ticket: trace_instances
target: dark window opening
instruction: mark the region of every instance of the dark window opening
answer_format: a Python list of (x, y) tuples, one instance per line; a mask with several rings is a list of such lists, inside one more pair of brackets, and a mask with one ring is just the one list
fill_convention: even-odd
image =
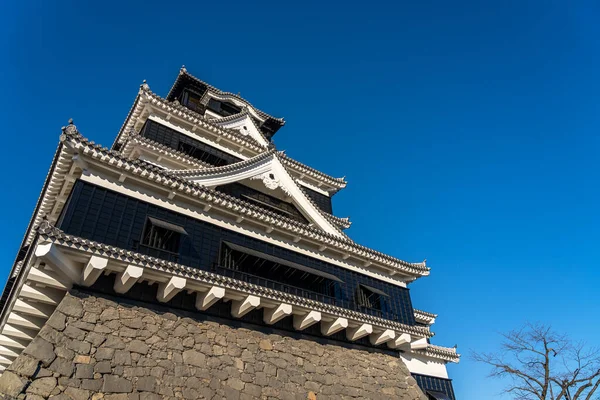
[(381, 291), (375, 288), (368, 286), (360, 284), (357, 289), (356, 297), (356, 301), (359, 306), (381, 311), (385, 311), (385, 299), (388, 295)]
[(240, 161), (239, 159), (212, 146), (194, 139), (173, 129), (167, 127), (151, 120), (147, 120), (144, 126), (140, 132), (140, 135), (149, 139), (165, 145), (175, 150), (183, 152), (188, 155), (197, 159), (216, 166), (222, 166)]
[(263, 125), (263, 126), (260, 127), (260, 129), (263, 134), (267, 139), (271, 140), (272, 137), (275, 133), (273, 129), (270, 129), (270, 128)]
[(172, 101), (177, 98), (181, 101), (182, 100), (183, 92), (190, 91), (195, 94), (201, 96), (205, 93), (208, 89), (206, 85), (186, 75), (180, 75), (171, 91), (167, 97), (167, 101)]
[(217, 187), (216, 189), (231, 196), (242, 199), (274, 212), (278, 214), (295, 220), (304, 223), (308, 223), (308, 221), (298, 209), (292, 204), (272, 196), (266, 194), (244, 185), (237, 183), (233, 183)]
[(183, 92), (180, 102), (181, 100), (181, 104), (192, 110), (200, 113), (204, 111), (204, 107), (201, 101), (201, 96), (195, 93), (194, 93), (187, 90)]
[(451, 400), (451, 399), (446, 393), (440, 392), (439, 391), (427, 390), (426, 392), (428, 399), (429, 400)]
[(427, 395), (428, 400), (454, 400), (455, 396), (452, 385), (452, 380), (441, 378), (418, 374), (413, 373), (412, 376), (416, 380), (418, 385)]
[[(296, 263), (227, 242), (223, 242), (221, 248), (220, 266), (227, 270), (241, 272), (235, 278), (252, 282), (254, 278), (261, 278), (275, 284), (280, 283), (278, 288), (276, 284), (273, 289), (290, 292), (289, 288), (293, 287), (334, 298), (336, 282), (343, 282), (333, 275)], [(266, 285), (259, 283), (263, 286), (269, 286), (267, 281)], [(302, 297), (312, 297), (308, 295)]]
[(302, 188), (306, 195), (311, 198), (314, 203), (323, 211), (330, 214), (333, 214), (332, 205), (332, 201), (331, 197), (325, 195), (303, 186)]
[(241, 109), (233, 104), (226, 102), (219, 101), (211, 98), (208, 104), (208, 109), (224, 117), (240, 113)]
[(269, 139), (283, 126), (282, 122), (271, 118), (267, 118), (262, 124), (263, 125), (257, 124), (259, 125), (261, 130)]
[[(236, 243), (261, 253), (273, 256), (337, 276), (346, 283), (336, 282), (335, 296), (325, 296), (313, 288), (299, 289), (295, 278), (283, 283), (276, 282), (272, 277), (263, 278), (237, 271), (223, 268), (223, 272), (217, 271), (213, 272), (242, 281), (245, 280), (258, 285), (324, 303), (410, 325), (415, 325), (414, 314), (409, 290), (326, 262), (322, 260), (268, 243), (258, 239), (148, 203), (82, 181), (77, 179), (59, 227), (65, 233), (119, 248), (132, 251), (206, 271), (219, 266), (223, 242)], [(141, 241), (146, 230), (149, 217), (169, 222), (185, 228), (186, 234), (181, 235), (178, 254), (142, 245)], [(356, 301), (356, 290), (359, 283), (382, 290), (391, 297), (384, 297), (385, 310), (381, 311), (359, 306)]]
[(221, 166), (229, 164), (227, 161), (217, 155), (211, 154), (190, 144), (179, 142), (178, 150), (192, 157), (200, 160), (209, 164), (216, 166)]
[(152, 217), (148, 217), (140, 243), (140, 250), (145, 250), (149, 255), (164, 258), (173, 261), (178, 261), (178, 255), (183, 235), (188, 235), (183, 227), (164, 221)]

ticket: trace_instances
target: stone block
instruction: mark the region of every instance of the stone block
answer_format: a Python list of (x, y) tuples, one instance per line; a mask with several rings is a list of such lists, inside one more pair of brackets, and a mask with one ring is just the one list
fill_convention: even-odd
[(14, 373), (9, 371), (5, 371), (0, 378), (0, 393), (10, 396), (14, 397), (18, 396), (26, 385), (27, 381), (21, 378)]
[(50, 370), (57, 373), (61, 376), (69, 378), (73, 373), (74, 369), (74, 365), (71, 360), (66, 359), (59, 357), (57, 357), (48, 368)]
[(115, 365), (128, 366), (132, 364), (131, 352), (124, 350), (116, 350), (113, 357), (112, 361), (112, 365), (115, 366)]
[(148, 353), (149, 349), (149, 346), (145, 343), (139, 340), (132, 340), (131, 342), (127, 344), (126, 349), (131, 352), (139, 353), (144, 355)]
[(88, 400), (90, 396), (90, 395), (89, 391), (82, 389), (71, 387), (70, 387), (66, 389), (64, 393), (69, 396), (70, 399), (75, 400)]
[(76, 298), (69, 294), (67, 294), (58, 306), (56, 310), (68, 316), (77, 318), (81, 318), (83, 315), (83, 304), (80, 299)]
[(82, 379), (81, 384), (81, 388), (95, 393), (100, 391), (102, 387), (103, 383), (103, 379)]
[(94, 372), (94, 366), (87, 364), (80, 364), (76, 366), (75, 378), (85, 379), (89, 379), (93, 378)]
[(95, 372), (104, 374), (107, 373), (111, 373), (112, 371), (111, 362), (109, 361), (100, 361), (102, 362), (97, 362), (94, 368)]
[(108, 375), (104, 377), (104, 382), (103, 386), (102, 391), (106, 393), (128, 393), (132, 392), (133, 388), (132, 382), (124, 378), (117, 377), (117, 376)]
[(23, 351), (24, 354), (27, 354), (41, 361), (45, 367), (52, 363), (56, 357), (54, 351), (54, 347), (52, 344), (38, 336), (39, 337), (34, 338), (33, 340)]
[(136, 390), (142, 392), (156, 392), (157, 382), (156, 378), (151, 376), (146, 376), (148, 377), (142, 377), (138, 378), (136, 385)]
[(26, 392), (44, 397), (48, 397), (52, 392), (57, 385), (57, 380), (53, 377), (47, 377), (34, 380), (27, 389)]
[(111, 348), (107, 348), (101, 347), (102, 348), (98, 348), (95, 354), (96, 361), (97, 360), (110, 360), (114, 357), (115, 349)]
[(62, 313), (57, 311), (56, 310), (46, 322), (46, 324), (50, 326), (58, 331), (62, 331), (65, 329), (66, 325), (66, 316)]
[(112, 336), (108, 336), (102, 347), (108, 348), (119, 349), (125, 349), (125, 345), (124, 341), (120, 338), (116, 336), (110, 335)]
[(106, 336), (102, 334), (95, 332), (89, 332), (86, 336), (85, 341), (91, 343), (93, 346), (98, 347), (103, 344), (106, 339)]
[[(161, 314), (139, 306), (121, 305), (114, 301), (88, 295), (66, 297), (68, 319), (58, 312), (0, 379), (0, 392), (7, 390), (21, 393), (27, 381), (21, 378), (35, 376), (25, 394), (21, 394), (18, 400), (41, 400), (50, 396), (55, 400), (137, 400), (221, 398), (250, 400), (260, 398), (291, 400), (350, 398), (369, 399), (397, 398), (415, 400), (424, 400), (423, 395), (402, 362), (390, 355), (331, 345), (323, 345), (309, 340), (264, 334), (251, 329), (234, 327), (209, 321), (197, 321), (190, 318), (179, 318), (174, 313)], [(82, 312), (84, 317), (74, 317)]]
[(186, 364), (195, 366), (199, 366), (201, 367), (206, 365), (206, 356), (202, 353), (199, 352), (195, 350), (187, 350), (183, 352), (183, 362)]
[(25, 355), (21, 355), (15, 359), (9, 367), (9, 371), (13, 371), (17, 374), (27, 378), (31, 377), (38, 369), (39, 361), (32, 357)]

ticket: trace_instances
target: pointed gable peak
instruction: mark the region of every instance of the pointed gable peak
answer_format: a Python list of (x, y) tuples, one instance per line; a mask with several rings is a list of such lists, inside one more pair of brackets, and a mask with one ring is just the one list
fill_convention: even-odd
[(271, 143), (262, 133), (250, 115), (247, 108), (245, 106), (241, 112), (224, 118), (215, 118), (210, 121), (221, 127), (239, 131), (242, 135), (250, 137), (264, 147), (268, 147)]
[(309, 222), (326, 232), (335, 236), (346, 237), (341, 231), (314, 203), (292, 177), (287, 170), (286, 166), (280, 161), (280, 152), (274, 149), (268, 151), (249, 159), (225, 166), (172, 172), (205, 187), (213, 188), (233, 183), (245, 181), (255, 187), (252, 181), (260, 181), (266, 194), (272, 191), (280, 190), (284, 193), (306, 218)]

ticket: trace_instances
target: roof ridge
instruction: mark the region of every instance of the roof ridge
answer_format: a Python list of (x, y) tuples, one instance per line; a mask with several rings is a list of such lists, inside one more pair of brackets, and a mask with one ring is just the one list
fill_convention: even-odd
[[(131, 160), (124, 157), (118, 152), (96, 144), (82, 136), (79, 132), (74, 133), (64, 132), (61, 136), (61, 141), (65, 142), (71, 139), (78, 140), (82, 145), (91, 147), (92, 150), (101, 151), (121, 160), (123, 162), (139, 166), (182, 184), (191, 186), (195, 189), (202, 191), (205, 195), (203, 198), (214, 202), (215, 200), (212, 196), (216, 195), (248, 209), (253, 210), (257, 209), (275, 220), (281, 221), (288, 225), (296, 226), (308, 232), (311, 232), (331, 241), (333, 241), (340, 250), (353, 248), (358, 252), (366, 252), (368, 256), (381, 259), (381, 262), (388, 263), (390, 267), (403, 269), (403, 271), (423, 276), (428, 274), (430, 269), (421, 263), (411, 263), (356, 243), (345, 236), (336, 236), (320, 229), (300, 223), (296, 221), (271, 212), (263, 212), (262, 208), (253, 205), (231, 197), (221, 193), (201, 186), (170, 173), (168, 171), (148, 163), (142, 160)], [(283, 228), (287, 225), (281, 225)]]
[(197, 168), (192, 170), (170, 170), (170, 172), (178, 176), (203, 175), (214, 173), (225, 172), (230, 171), (253, 164), (266, 158), (272, 155), (277, 150), (272, 149), (265, 152), (259, 154), (253, 157), (233, 163), (222, 166), (213, 166), (202, 169)]
[[(174, 102), (170, 102), (152, 91), (147, 84), (141, 86), (139, 94), (144, 93), (155, 101), (160, 102), (164, 105), (172, 108), (181, 113), (185, 114), (189, 118), (196, 120), (194, 123), (199, 121), (225, 133), (227, 135), (221, 135), (231, 139), (233, 137), (241, 142), (245, 142), (247, 146), (255, 151), (260, 152), (265, 147), (252, 138), (244, 135), (238, 131), (233, 129), (222, 127), (216, 124), (210, 119), (180, 104)], [(138, 101), (137, 97), (134, 105)], [(129, 134), (129, 131), (124, 133)]]
[(209, 118), (210, 121), (225, 122), (227, 122), (235, 120), (244, 116), (249, 115), (245, 107), (238, 113), (232, 114), (228, 116), (223, 117), (219, 117)]
[(284, 153), (282, 153), (283, 161), (289, 163), (294, 164), (301, 167), (306, 169), (313, 173), (317, 174), (325, 178), (338, 184), (341, 184), (340, 188), (346, 187), (347, 183), (344, 177), (340, 178), (336, 178), (323, 172), (318, 170), (303, 163), (288, 156)]
[[(157, 102), (161, 102), (165, 106), (171, 107), (184, 114), (195, 123), (199, 121), (217, 130), (223, 132), (222, 136), (232, 140), (244, 143), (251, 149), (259, 153), (264, 151), (265, 147), (252, 138), (243, 134), (237, 130), (221, 127), (213, 121), (184, 106), (170, 102), (151, 91), (147, 83), (141, 85), (140, 90), (132, 108), (115, 141), (112, 147), (119, 142), (126, 142), (127, 136), (131, 135), (131, 131), (123, 131), (127, 124), (128, 119), (132, 116), (135, 106), (139, 100), (140, 94), (144, 93)], [(284, 154), (283, 161), (295, 167), (300, 171), (323, 179), (333, 186), (338, 187), (338, 190), (344, 188), (347, 183), (344, 178), (335, 178), (329, 175), (292, 158)]]
[[(257, 209), (269, 216), (282, 219), (289, 223), (300, 225), (304, 228), (311, 228), (311, 226), (275, 213), (269, 210), (213, 189), (202, 186), (179, 175), (170, 170), (166, 170), (144, 160), (138, 159), (125, 159), (125, 161), (142, 166), (156, 173), (162, 174), (183, 184), (188, 184), (212, 194), (218, 193), (219, 195), (224, 196), (229, 200), (237, 203), (251, 209)], [(97, 144), (93, 141), (88, 140), (78, 131), (65, 132), (65, 130), (61, 137), (61, 141), (66, 141), (68, 137), (73, 137), (80, 140), (84, 144), (90, 145), (97, 150), (107, 152), (111, 155), (121, 158), (124, 158), (118, 151), (112, 150)], [(276, 153), (275, 148), (267, 152), (260, 154), (254, 158), (261, 156), (266, 158), (271, 153)], [(312, 228), (320, 231), (318, 233), (330, 235), (329, 233), (317, 228)], [(249, 161), (253, 159), (249, 159), (241, 162)]]
[[(256, 163), (276, 153), (282, 153), (276, 149), (272, 149), (251, 158), (223, 166), (189, 169), (169, 170), (169, 172), (178, 176), (182, 176), (186, 177), (198, 175), (208, 175), (214, 173), (227, 172)], [(326, 218), (346, 229), (350, 227), (351, 223), (348, 217), (342, 218), (326, 212), (318, 207), (311, 197), (307, 195), (305, 190), (298, 184), (296, 179), (292, 178), (315, 208), (319, 209)], [(285, 164), (283, 168), (287, 168)]]
[(438, 316), (438, 314), (436, 314), (424, 311), (419, 309), (413, 308), (414, 313), (419, 313), (423, 315), (424, 316), (432, 318), (437, 318)]
[[(213, 118), (209, 120), (218, 123), (229, 122), (234, 121), (239, 118), (248, 117), (251, 123), (257, 131), (260, 136), (268, 145), (273, 143), (269, 139), (268, 140), (260, 129), (256, 124), (253, 119), (248, 112), (245, 106), (240, 113), (230, 115), (226, 117), (220, 118)], [(227, 129), (233, 129), (231, 128), (224, 128)], [(243, 134), (243, 132), (242, 135), (247, 136)]]
[[(347, 238), (352, 241), (340, 228), (339, 224), (334, 221), (331, 221), (331, 218), (338, 218), (330, 214), (324, 212), (307, 193), (305, 189), (299, 184), (296, 181), (287, 170), (287, 167), (282, 160), (282, 158), (287, 157), (284, 151), (279, 151), (275, 153), (275, 157), (280, 161), (283, 167), (305, 197), (314, 208), (316, 208), (321, 215), (328, 219), (336, 225), (337, 230)], [(346, 226), (349, 227), (350, 225)]]
[(253, 105), (247, 100), (241, 97), (240, 95), (229, 92), (225, 92), (206, 82), (200, 79), (188, 72), (186, 66), (182, 66), (178, 75), (167, 96), (168, 97), (171, 95), (180, 76), (185, 75), (189, 77), (208, 87), (206, 88), (215, 92), (219, 95), (233, 97), (245, 103), (250, 107), (258, 114), (265, 118), (270, 118), (285, 124), (284, 118), (278, 118), (264, 112), (259, 109)]
[[(85, 250), (99, 251), (113, 258), (130, 258), (141, 262), (141, 265), (150, 264), (158, 264), (162, 267), (188, 274), (206, 275), (223, 280), (223, 282), (230, 282), (234, 279), (219, 274), (151, 256), (130, 250), (69, 234), (54, 226), (42, 223), (36, 227), (43, 240), (50, 239), (62, 245), (72, 246), (76, 246)], [(314, 302), (329, 308), (331, 310), (344, 310), (351, 319), (353, 315), (358, 315), (372, 319), (372, 321), (383, 322), (388, 326), (410, 333), (427, 337), (435, 336), (429, 328), (415, 325), (406, 324), (396, 321), (389, 320), (341, 307), (336, 306), (283, 292), (278, 292), (288, 296), (292, 296), (303, 301)], [(275, 290), (262, 286), (253, 284), (248, 282), (235, 280), (245, 286), (258, 288), (266, 293), (271, 293)]]
[[(202, 176), (221, 173), (224, 172), (231, 172), (253, 165), (257, 164), (264, 160), (274, 157), (279, 161), (278, 155), (283, 153), (273, 148), (268, 151), (251, 158), (227, 165), (204, 169), (184, 170), (170, 171), (178, 176), (188, 177), (201, 175)], [(332, 227), (341, 234), (345, 234), (341, 230), (339, 224), (332, 220), (331, 215), (323, 212), (306, 192), (290, 174), (286, 167), (282, 162), (282, 166), (292, 181), (299, 189), (303, 196), (305, 196), (311, 206), (323, 217), (329, 222), (333, 224)]]
[(461, 356), (457, 351), (456, 347), (451, 348), (435, 345), (428, 343), (426, 348), (422, 349), (416, 349), (413, 351), (427, 355), (429, 353), (434, 355), (445, 359), (450, 362), (459, 363)]
[(265, 147), (253, 138), (249, 136), (244, 135), (240, 132), (234, 129), (223, 127), (214, 123), (216, 120), (202, 115), (195, 111), (190, 109), (183, 105), (178, 102), (173, 101), (171, 102), (161, 97), (157, 94), (148, 89), (146, 92), (153, 96), (160, 98), (161, 100), (170, 105), (181, 111), (193, 114), (199, 119), (204, 122), (212, 124), (228, 133), (233, 134), (241, 138), (251, 142), (261, 147)]
[(173, 153), (184, 160), (186, 162), (190, 164), (198, 165), (203, 166), (209, 166), (211, 165), (187, 154), (183, 152), (175, 150), (168, 146), (145, 137), (135, 132), (131, 132), (128, 138), (119, 152), (123, 153), (123, 150), (129, 143), (134, 142), (143, 143), (147, 145), (155, 147), (158, 151), (162, 151), (165, 153)]
[(281, 157), (285, 157), (285, 151), (275, 151), (274, 156), (281, 164), (283, 168), (292, 181), (297, 187), (300, 191), (302, 195), (306, 198), (313, 208), (316, 209), (319, 214), (330, 222), (334, 228), (341, 234), (349, 240), (352, 241), (342, 230), (339, 225), (332, 221), (328, 218), (328, 214), (324, 213), (323, 211), (306, 192), (302, 186), (298, 184), (294, 178), (291, 175), (287, 169), (286, 165), (281, 161)]
[(345, 229), (349, 229), (352, 224), (349, 217), (339, 217), (327, 212), (323, 210), (322, 211), (326, 217), (332, 219), (334, 223), (338, 224), (339, 225)]

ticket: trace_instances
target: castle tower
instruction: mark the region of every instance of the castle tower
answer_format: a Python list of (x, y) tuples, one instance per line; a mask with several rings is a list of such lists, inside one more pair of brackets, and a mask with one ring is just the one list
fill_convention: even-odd
[(431, 273), (425, 262), (406, 262), (356, 243), (344, 233), (351, 221), (333, 214), (332, 197), (347, 185), (345, 179), (329, 176), (287, 156), (273, 145), (273, 137), (285, 122), (262, 111), (238, 95), (221, 91), (182, 69), (166, 98), (161, 98), (144, 82), (110, 150), (84, 138), (72, 121), (65, 128), (0, 302), (0, 392), (19, 398), (93, 398), (95, 392), (118, 399), (133, 398), (350, 398), (455, 399), (445, 364), (460, 361), (456, 349), (430, 344), (435, 314), (413, 309), (408, 284)]

